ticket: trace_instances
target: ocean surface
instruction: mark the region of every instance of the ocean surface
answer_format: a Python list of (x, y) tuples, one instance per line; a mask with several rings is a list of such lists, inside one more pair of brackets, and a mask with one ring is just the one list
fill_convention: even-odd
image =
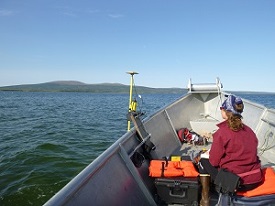
[[(128, 109), (129, 99), (129, 95), (125, 94), (104, 94), (82, 93), (64, 93), (0, 92), (0, 206), (33, 205), (42, 205), (83, 169), (122, 135), (127, 131), (127, 121), (126, 116)], [(138, 109), (148, 115), (165, 106), (172, 101), (179, 98), (183, 94), (146, 94), (141, 97), (134, 95), (138, 101), (139, 105)], [(270, 108), (275, 108), (275, 94), (267, 93), (237, 93), (242, 97), (265, 105)]]

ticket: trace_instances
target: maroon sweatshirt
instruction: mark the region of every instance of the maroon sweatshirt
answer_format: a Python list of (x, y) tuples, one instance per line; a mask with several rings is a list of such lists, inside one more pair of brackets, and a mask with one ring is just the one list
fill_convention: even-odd
[(237, 131), (233, 131), (227, 126), (227, 120), (218, 124), (219, 129), (213, 134), (213, 143), (209, 155), (209, 160), (211, 164), (215, 167), (227, 169), (227, 170), (236, 174), (247, 173), (245, 172), (254, 171), (254, 173), (242, 177), (242, 184), (250, 184), (260, 182), (262, 179), (262, 174), (259, 169), (257, 173), (257, 169), (261, 168), (261, 166), (257, 153), (258, 140), (255, 134), (251, 128), (246, 125), (241, 130)]

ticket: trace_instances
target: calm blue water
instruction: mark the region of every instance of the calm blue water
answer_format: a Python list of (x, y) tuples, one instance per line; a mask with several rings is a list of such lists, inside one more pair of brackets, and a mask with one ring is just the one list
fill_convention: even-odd
[[(127, 126), (126, 114), (128, 109), (128, 95), (120, 94), (63, 93), (38, 93), (16, 92), (0, 92), (0, 195), (0, 205), (41, 205), (44, 203), (93, 160), (121, 136), (126, 132)], [(139, 109), (148, 114), (163, 107), (180, 96), (179, 94), (150, 94), (141, 96), (143, 101), (139, 100)], [(252, 100), (270, 107), (275, 108), (275, 94), (241, 94), (242, 97)]]
[[(69, 93), (38, 93), (16, 92), (0, 92), (0, 179), (0, 205), (42, 205), (71, 179), (115, 141), (127, 131), (127, 121), (126, 116), (128, 109), (129, 99), (129, 95), (109, 94)], [(151, 112), (162, 107), (180, 95), (145, 95), (139, 101), (140, 108), (145, 112)]]

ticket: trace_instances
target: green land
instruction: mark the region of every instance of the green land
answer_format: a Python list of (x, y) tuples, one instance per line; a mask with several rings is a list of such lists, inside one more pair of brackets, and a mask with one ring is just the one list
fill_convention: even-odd
[[(112, 83), (92, 84), (88, 84), (76, 81), (55, 81), (51, 82), (36, 84), (31, 84), (17, 85), (0, 87), (0, 91), (10, 91), (33, 92), (80, 92), (101, 93), (129, 93), (129, 85), (125, 85), (117, 83)], [(187, 90), (183, 88), (153, 88), (141, 86), (135, 86), (133, 90), (137, 90), (139, 94), (150, 93), (185, 93)]]

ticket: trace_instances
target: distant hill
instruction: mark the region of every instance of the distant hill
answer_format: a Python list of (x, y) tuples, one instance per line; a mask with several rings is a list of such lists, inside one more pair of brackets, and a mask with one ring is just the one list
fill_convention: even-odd
[[(87, 84), (82, 82), (76, 81), (52, 81), (54, 82), (49, 82), (37, 84), (33, 84), (17, 85), (0, 87), (0, 91), (11, 91), (34, 92), (81, 92), (102, 93), (129, 93), (129, 85), (125, 85), (117, 83), (111, 83), (91, 84)], [(182, 93), (186, 92), (186, 89), (180, 88), (153, 88), (141, 86), (136, 86), (135, 88), (140, 94), (145, 93)]]

